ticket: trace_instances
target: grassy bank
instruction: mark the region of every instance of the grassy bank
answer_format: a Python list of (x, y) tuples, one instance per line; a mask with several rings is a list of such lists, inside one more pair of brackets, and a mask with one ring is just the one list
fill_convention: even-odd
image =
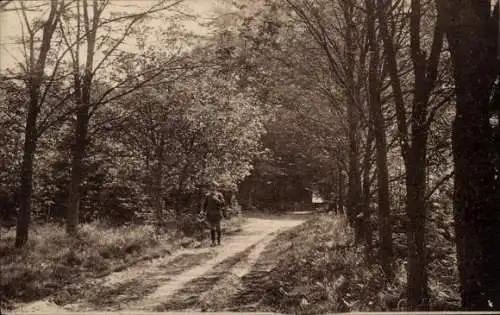
[[(168, 233), (158, 233), (153, 226), (148, 225), (113, 228), (96, 222), (82, 225), (80, 231), (78, 239), (71, 239), (66, 236), (63, 226), (51, 224), (31, 226), (29, 243), (22, 249), (14, 248), (15, 229), (1, 230), (0, 247), (0, 264), (2, 268), (0, 283), (0, 309), (10, 309), (18, 302), (29, 302), (50, 296), (71, 284), (78, 283), (85, 279), (102, 277), (112, 272), (124, 269), (140, 261), (167, 255), (182, 247), (193, 246), (197, 242), (190, 238), (179, 236), (172, 232)], [(244, 221), (242, 217), (236, 217), (223, 223), (226, 234), (233, 234), (239, 232)]]
[[(405, 298), (406, 274), (403, 259), (397, 259), (394, 264), (395, 278), (389, 283), (384, 283), (382, 270), (376, 262), (366, 260), (363, 247), (354, 245), (354, 235), (343, 216), (332, 216), (324, 214), (316, 217), (296, 228), (281, 234), (271, 243), (261, 259), (267, 260), (266, 254), (280, 258), (269, 275), (255, 294), (264, 298), (259, 301), (257, 311), (275, 311), (285, 313), (295, 313), (314, 314), (332, 312), (359, 311), (393, 311), (405, 309)], [(451, 292), (456, 294), (454, 287), (448, 286), (432, 287), (443, 275), (432, 273), (439, 269), (430, 268), (432, 308), (436, 310), (443, 310), (455, 307), (444, 300)]]

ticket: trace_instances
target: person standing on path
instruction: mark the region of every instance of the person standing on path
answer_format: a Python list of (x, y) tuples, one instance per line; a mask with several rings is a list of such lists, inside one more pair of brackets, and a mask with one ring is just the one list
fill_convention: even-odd
[(222, 194), (216, 190), (212, 190), (212, 191), (208, 193), (205, 199), (202, 207), (202, 211), (206, 219), (210, 226), (211, 240), (212, 241), (211, 246), (215, 246), (217, 241), (217, 245), (221, 245), (221, 221), (223, 217), (227, 219), (227, 215), (224, 198)]

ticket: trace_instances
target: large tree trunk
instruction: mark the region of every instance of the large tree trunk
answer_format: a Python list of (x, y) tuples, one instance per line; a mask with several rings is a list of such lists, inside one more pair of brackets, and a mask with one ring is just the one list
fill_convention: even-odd
[[(346, 67), (346, 85), (345, 89), (347, 102), (348, 138), (348, 207), (347, 212), (350, 223), (354, 226), (356, 233), (356, 239), (358, 242), (361, 238), (361, 228), (359, 223), (357, 217), (361, 211), (362, 201), (362, 195), (359, 146), (359, 116), (358, 103), (356, 97), (357, 92), (354, 75), (356, 71), (355, 62), (355, 46), (353, 30), (350, 24), (346, 27), (346, 49), (345, 53)], [(353, 18), (353, 7), (349, 5), (345, 5), (344, 10), (344, 15), (346, 20)]]
[(425, 72), (425, 60), (414, 61), (415, 83), (415, 89), (413, 101), (411, 131), (411, 143), (405, 157), (406, 179), (406, 188), (407, 192), (406, 205), (408, 220), (406, 230), (408, 245), (407, 299), (409, 309), (413, 311), (418, 310), (428, 310), (429, 302), (429, 297), (425, 230), (427, 214), (426, 201), (427, 173), (427, 153), (428, 131), (427, 111), (431, 89), (433, 82), (428, 84)]
[(382, 109), (381, 98), (381, 81), (379, 72), (380, 68), (380, 54), (375, 24), (376, 18), (374, 0), (366, 0), (367, 13), (368, 19), (368, 36), (370, 56), (369, 65), (369, 102), (371, 119), (373, 124), (376, 147), (376, 162), (377, 186), (379, 221), (380, 251), (380, 262), (385, 275), (386, 279), (391, 279), (394, 273), (391, 266), (393, 258), (392, 229), (392, 225), (390, 209), (389, 182), (389, 178), (387, 158), (387, 144), (385, 122)]
[[(492, 132), (489, 121), (489, 99), (490, 91), (495, 75), (490, 69), (494, 62), (496, 39), (488, 30), (490, 17), (489, 10), (480, 11), (481, 3), (472, 3), (468, 0), (465, 4), (452, 10), (453, 16), (460, 16), (463, 20), (456, 19), (448, 31), (448, 38), (455, 68), (456, 92), (457, 97), (456, 108), (456, 115), (453, 127), (453, 148), (455, 167), (455, 184), (454, 201), (458, 264), (460, 276), (463, 308), (470, 310), (487, 310), (491, 302), (497, 310), (500, 306), (499, 270), (500, 260), (494, 249), (499, 243), (498, 231), (500, 227), (498, 205), (494, 203), (494, 179), (495, 170), (492, 161)], [(466, 18), (475, 23), (464, 23)]]
[[(29, 40), (25, 44), (24, 48), (29, 50), (29, 60), (25, 66), (28, 71), (27, 76), (28, 77), (27, 86), (29, 93), (30, 101), (26, 120), (24, 148), (20, 184), (20, 207), (18, 215), (16, 233), (16, 239), (15, 243), (16, 247), (22, 247), (27, 243), (29, 226), (31, 211), (31, 202), (33, 186), (33, 178), (34, 159), (38, 137), (37, 120), (42, 104), (40, 98), (40, 93), (47, 56), (50, 50), (53, 33), (59, 22), (59, 18), (62, 13), (64, 6), (64, 1), (60, 1), (60, 8), (57, 7), (58, 1), (52, 0), (50, 4), (50, 10), (47, 18), (43, 23), (43, 31), (39, 48), (39, 54), (37, 59), (35, 55), (35, 39), (34, 34), (30, 34)], [(26, 9), (21, 2), (21, 9), (26, 15)]]
[[(101, 16), (97, 9), (98, 5), (97, 0), (93, 0), (94, 15), (91, 18), (88, 13), (88, 5), (87, 0), (83, 0), (83, 8), (84, 22), (86, 34), (86, 60), (83, 78), (80, 86), (80, 73), (74, 72), (75, 80), (75, 99), (77, 106), (77, 118), (74, 137), (71, 177), (71, 181), (69, 195), (69, 204), (67, 216), (66, 230), (69, 236), (76, 236), (79, 222), (79, 218), (81, 198), (81, 184), (83, 180), (83, 160), (85, 156), (88, 132), (88, 126), (90, 117), (91, 101), (91, 94), (93, 78), (93, 68), (97, 31), (97, 22)], [(78, 69), (78, 64), (75, 68)]]
[(362, 194), (360, 164), (358, 125), (358, 119), (356, 113), (355, 103), (350, 103), (348, 111), (349, 129), (348, 133), (349, 149), (348, 182), (348, 207), (347, 212), (349, 220), (356, 230), (356, 239), (361, 239), (359, 234), (361, 231), (357, 218), (361, 211), (362, 201)]
[(15, 247), (21, 247), (27, 244), (31, 209), (31, 202), (33, 186), (33, 179), (34, 157), (36, 149), (37, 133), (36, 123), (38, 114), (38, 104), (37, 100), (38, 96), (35, 95), (36, 99), (31, 99), (28, 112), (25, 129), (24, 152), (21, 167), (20, 207), (17, 220), (16, 237)]
[(453, 127), (453, 152), (455, 167), (455, 180), (454, 203), (455, 222), (458, 265), (461, 283), (462, 305), (466, 310), (484, 310), (489, 309), (489, 301), (494, 305), (496, 309), (500, 309), (500, 277), (499, 273), (500, 259), (496, 250), (500, 244), (499, 235), (500, 226), (498, 205), (491, 203), (494, 199), (494, 177), (495, 171), (491, 161), (491, 131), (489, 125), (488, 116), (481, 101), (482, 95), (470, 95), (474, 93), (464, 91), (481, 91), (474, 88), (476, 79), (464, 82), (468, 87), (461, 92), (457, 92), (457, 114)]
[(83, 175), (83, 162), (85, 154), (87, 137), (88, 116), (87, 107), (82, 107), (78, 109), (77, 115), (77, 119), (75, 127), (75, 134), (73, 142), (72, 157), (71, 178), (69, 194), (69, 202), (67, 215), (66, 230), (67, 234), (71, 236), (76, 236), (79, 222), (80, 213), (81, 191), (81, 186)]
[(455, 168), (454, 208), (458, 265), (460, 278), (462, 305), (467, 310), (477, 310), (500, 309), (500, 255), (496, 252), (500, 241), (500, 208), (495, 189), (495, 169), (493, 159), (495, 147), (493, 141), (492, 129), (489, 121), (492, 110), (490, 102), (491, 89), (498, 74), (497, 61), (498, 33), (498, 15), (491, 12), (490, 1), (469, 0), (458, 3), (450, 1), (450, 7), (443, 8), (444, 14), (449, 14), (451, 18), (447, 26), (447, 35), (454, 67), (454, 74), (456, 86), (456, 115), (453, 127), (453, 153)]
[(409, 151), (408, 158), (406, 165), (406, 188), (407, 192), (406, 205), (408, 216), (406, 231), (408, 243), (408, 254), (407, 295), (408, 305), (410, 310), (427, 310), (429, 301), (427, 264), (425, 240), (426, 207), (425, 202), (426, 180), (426, 139), (419, 137), (413, 137), (413, 144)]

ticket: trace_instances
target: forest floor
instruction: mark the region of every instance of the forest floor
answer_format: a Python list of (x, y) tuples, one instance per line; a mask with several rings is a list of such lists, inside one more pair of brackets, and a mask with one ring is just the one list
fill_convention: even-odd
[(22, 313), (39, 312), (50, 313), (96, 311), (135, 311), (200, 310), (220, 309), (225, 305), (229, 306), (241, 290), (239, 286), (246, 276), (268, 271), (269, 266), (263, 266), (258, 262), (272, 240), (280, 233), (302, 224), (309, 215), (305, 212), (293, 215), (283, 216), (249, 216), (244, 222), (238, 232), (224, 238), (221, 246), (210, 248), (205, 245), (176, 251), (171, 254), (147, 260), (140, 261), (122, 270), (110, 273), (102, 277), (84, 279), (42, 299), (25, 303), (17, 303), (12, 313)]

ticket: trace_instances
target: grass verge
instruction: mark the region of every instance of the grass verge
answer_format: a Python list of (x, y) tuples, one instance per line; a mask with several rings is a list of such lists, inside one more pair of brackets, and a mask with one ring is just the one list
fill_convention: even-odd
[[(307, 221), (296, 228), (282, 233), (270, 243), (260, 260), (271, 260), (276, 257), (280, 257), (266, 276), (259, 279), (259, 284), (245, 284), (253, 289), (244, 293), (247, 297), (254, 295), (254, 299), (247, 299), (246, 303), (255, 302), (257, 311), (273, 311), (283, 313), (308, 314), (322, 314), (331, 312), (366, 311), (396, 311), (405, 309), (405, 299), (406, 275), (403, 260), (399, 259), (394, 263), (395, 277), (390, 283), (385, 283), (382, 271), (379, 265), (366, 259), (363, 246), (354, 245), (354, 234), (345, 217), (322, 214)], [(431, 306), (434, 310), (444, 311), (441, 297), (435, 294), (435, 290), (431, 288), (433, 295)], [(430, 274), (432, 280), (440, 275)]]
[[(77, 239), (71, 239), (67, 237), (62, 226), (51, 224), (33, 226), (30, 231), (30, 239), (24, 248), (20, 249), (14, 248), (15, 229), (1, 231), (0, 246), (0, 264), (2, 268), (2, 275), (0, 279), (0, 309), (10, 310), (18, 303), (24, 303), (39, 300), (55, 294), (67, 287), (82, 282), (86, 279), (101, 278), (113, 272), (120, 271), (141, 261), (155, 258), (170, 254), (175, 250), (185, 246), (187, 237), (181, 240), (173, 233), (157, 233), (154, 227), (149, 225), (112, 228), (97, 222), (82, 225)], [(223, 223), (227, 234), (233, 234), (241, 231), (241, 227), (244, 222), (244, 218), (236, 217)]]

